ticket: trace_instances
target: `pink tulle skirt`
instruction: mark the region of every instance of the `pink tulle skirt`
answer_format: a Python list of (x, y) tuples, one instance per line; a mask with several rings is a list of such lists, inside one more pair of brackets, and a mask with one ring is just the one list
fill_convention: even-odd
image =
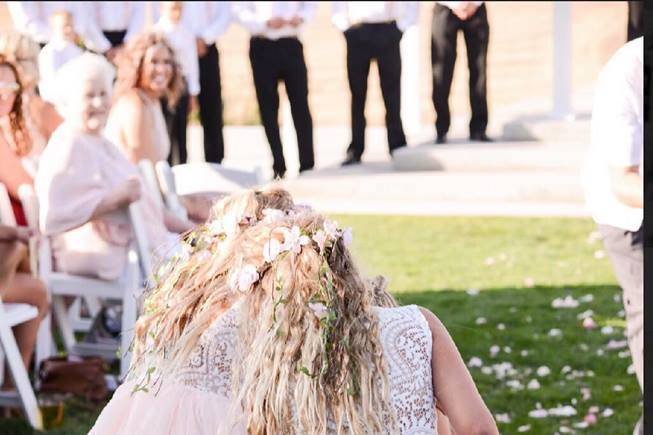
[(216, 435), (221, 433), (230, 434), (246, 434), (242, 426), (233, 427), (229, 416), (231, 403), (227, 398), (208, 392), (201, 391), (179, 383), (167, 382), (156, 393), (140, 391), (133, 393), (135, 383), (128, 381), (121, 385), (115, 392), (112, 398), (99, 416), (89, 435), (167, 435)]

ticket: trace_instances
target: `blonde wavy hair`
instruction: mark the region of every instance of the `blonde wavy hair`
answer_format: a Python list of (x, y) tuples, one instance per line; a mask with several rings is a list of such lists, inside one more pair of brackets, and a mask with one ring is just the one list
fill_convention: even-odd
[[(208, 227), (200, 230), (191, 239), (192, 250), (188, 257), (176, 262), (149, 292), (135, 330), (133, 369), (143, 362), (147, 354), (162, 361), (162, 372), (183, 367), (202, 334), (218, 315), (237, 301), (241, 301), (238, 349), (239, 363), (232, 368), (234, 406), (242, 409), (248, 434), (304, 433), (395, 433), (396, 420), (390, 405), (387, 371), (379, 337), (379, 322), (372, 308), (377, 300), (393, 304), (385, 295), (385, 283), (374, 285), (362, 278), (342, 237), (336, 239), (326, 248), (321, 248), (312, 240), (299, 251), (287, 251), (270, 261), (264, 258), (264, 248), (278, 230), (297, 226), (305, 234), (314, 234), (324, 226), (326, 219), (318, 213), (304, 209), (297, 211), (288, 192), (279, 189), (265, 192), (248, 191), (222, 199), (211, 212), (215, 219), (233, 216), (239, 228), (232, 236), (204, 237), (211, 232)], [(228, 276), (245, 265), (254, 265), (258, 272), (257, 279), (248, 291), (234, 290)], [(275, 221), (266, 221), (264, 209), (275, 208), (286, 213)], [(316, 302), (324, 308), (324, 314), (318, 314), (313, 306)]]
[(0, 68), (7, 68), (12, 71), (18, 85), (18, 89), (15, 94), (14, 102), (8, 115), (9, 126), (11, 135), (7, 141), (9, 145), (17, 156), (22, 157), (30, 153), (32, 145), (26, 126), (24, 114), (25, 106), (24, 108), (23, 96), (24, 88), (18, 67), (12, 62), (0, 55)]
[(7, 60), (15, 65), (21, 78), (24, 89), (33, 89), (37, 85), (39, 80), (38, 57), (40, 50), (39, 44), (26, 34), (15, 32), (0, 32), (0, 56), (2, 56)]
[(120, 52), (115, 61), (117, 68), (117, 78), (114, 95), (114, 101), (125, 93), (132, 89), (141, 87), (141, 81), (144, 58), (148, 49), (157, 45), (163, 45), (168, 51), (171, 57), (171, 62), (173, 66), (173, 73), (165, 94), (167, 100), (170, 107), (172, 107), (176, 104), (183, 92), (184, 86), (181, 66), (177, 63), (174, 50), (166, 39), (163, 34), (152, 32), (146, 32), (138, 35), (127, 43), (124, 50)]

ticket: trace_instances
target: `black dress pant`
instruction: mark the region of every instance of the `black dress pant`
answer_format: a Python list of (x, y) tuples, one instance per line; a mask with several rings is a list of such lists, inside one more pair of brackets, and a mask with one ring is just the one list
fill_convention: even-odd
[(486, 81), (487, 81), (486, 69), (489, 38), (489, 27), (485, 4), (481, 5), (473, 16), (464, 21), (460, 19), (447, 7), (436, 3), (434, 9), (432, 24), (432, 32), (431, 51), (433, 82), (432, 97), (436, 115), (436, 131), (439, 136), (448, 133), (451, 121), (449, 99), (456, 57), (456, 45), (458, 31), (462, 29), (466, 45), (469, 70), (469, 90), (471, 110), (470, 134), (482, 134), (486, 132), (488, 118)]
[(643, 23), (644, 1), (628, 1), (628, 19), (627, 36), (627, 40), (630, 41), (639, 37), (642, 36), (644, 31)]
[(382, 94), (386, 111), (385, 121), (386, 123), (388, 144), (391, 154), (395, 149), (407, 145), (400, 115), (401, 101), (401, 69), (400, 42), (402, 34), (394, 21), (389, 23), (365, 23), (353, 26), (344, 32), (347, 45), (347, 69), (349, 85), (351, 93), (351, 117), (352, 139), (347, 152), (359, 159), (364, 151), (364, 146), (366, 122), (364, 113), (366, 101), (368, 76), (372, 60), (376, 60), (379, 73)]
[(223, 109), (221, 91), (221, 82), (219, 66), (219, 53), (215, 44), (208, 46), (208, 50), (205, 56), (199, 58), (199, 65), (200, 91), (198, 98), (200, 118), (204, 133), (203, 137), (204, 145), (205, 161), (212, 163), (221, 163), (224, 157), (223, 118)]
[(314, 165), (313, 130), (312, 120), (308, 103), (308, 94), (307, 71), (303, 53), (303, 46), (297, 38), (283, 38), (276, 40), (271, 40), (259, 37), (251, 37), (249, 53), (260, 114), (266, 136), (270, 146), (274, 161), (273, 168), (276, 175), (283, 175), (287, 171), (282, 148), (278, 121), (279, 99), (278, 87), (279, 81), (283, 81), (290, 102), (291, 112), (297, 136), (300, 165), (300, 171), (312, 169)]
[(189, 95), (187, 91), (184, 92), (174, 107), (169, 107), (166, 100), (162, 98), (162, 106), (171, 147), (170, 153), (168, 157), (168, 161), (171, 166), (179, 164), (183, 164), (187, 162), (186, 134), (187, 129), (189, 106)]
[(104, 35), (111, 44), (112, 48), (114, 48), (123, 44), (125, 36), (126, 36), (126, 30), (122, 30), (118, 31), (103, 31)]

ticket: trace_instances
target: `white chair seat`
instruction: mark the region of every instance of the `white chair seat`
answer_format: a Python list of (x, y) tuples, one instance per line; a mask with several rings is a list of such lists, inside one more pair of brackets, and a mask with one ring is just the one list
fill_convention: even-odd
[(178, 195), (183, 195), (199, 193), (210, 193), (215, 192), (224, 193), (228, 193), (255, 186), (260, 183), (260, 175), (255, 171), (248, 171), (226, 168), (218, 164), (201, 162), (191, 163), (173, 166), (172, 169), (174, 175), (175, 183)]
[(81, 276), (57, 272), (52, 272), (48, 277), (49, 288), (52, 294), (59, 295), (70, 295), (73, 288), (81, 290), (86, 297), (93, 297), (122, 299), (126, 283), (124, 275), (114, 281), (110, 281)]
[(38, 309), (34, 306), (28, 304), (22, 303), (4, 303), (4, 312), (5, 320), (10, 327), (26, 322), (35, 318), (38, 316)]

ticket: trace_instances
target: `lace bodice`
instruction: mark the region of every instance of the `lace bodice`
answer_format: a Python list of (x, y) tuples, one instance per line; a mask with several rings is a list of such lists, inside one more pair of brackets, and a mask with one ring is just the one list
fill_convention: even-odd
[[(406, 306), (397, 308), (376, 308), (380, 327), (380, 337), (388, 370), (391, 401), (401, 434), (410, 435), (436, 434), (435, 400), (433, 396), (431, 368), (432, 337), (426, 321), (416, 306)], [(184, 368), (175, 374), (174, 381), (194, 389), (214, 394), (229, 399), (232, 391), (231, 380), (231, 372), (238, 335), (237, 324), (238, 312), (235, 306), (215, 321), (203, 334)]]

